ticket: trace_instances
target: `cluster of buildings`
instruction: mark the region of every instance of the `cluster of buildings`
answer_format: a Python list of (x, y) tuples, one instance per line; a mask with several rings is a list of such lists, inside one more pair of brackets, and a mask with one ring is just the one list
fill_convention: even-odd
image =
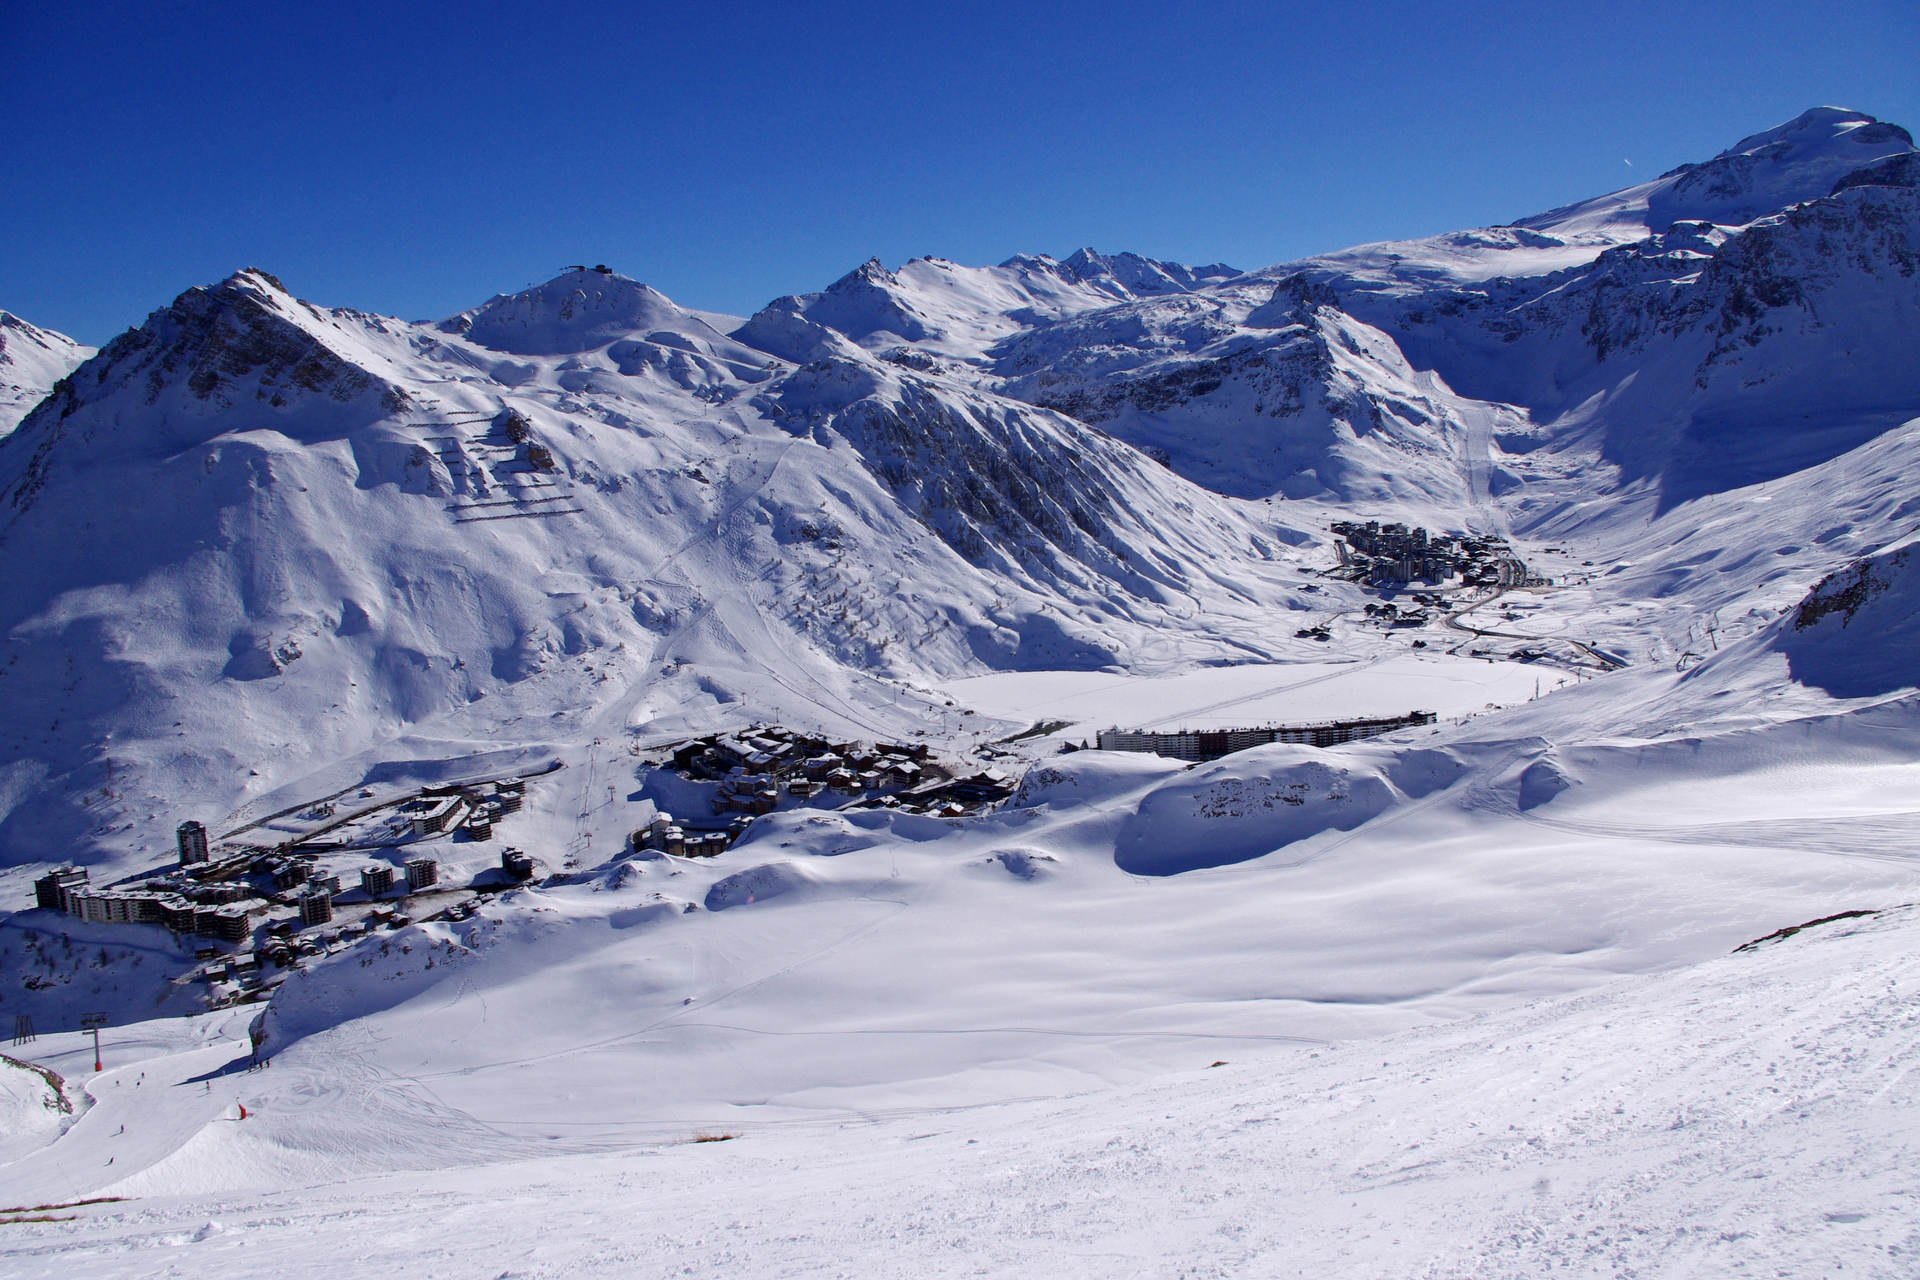
[(700, 856), (720, 851), (738, 837), (752, 818), (774, 812), (784, 803), (862, 802), (914, 813), (956, 817), (1010, 796), (1015, 782), (995, 768), (960, 776), (933, 759), (927, 744), (841, 742), (765, 724), (737, 734), (713, 734), (684, 743), (671, 754), (668, 766), (689, 780), (716, 784), (711, 803), (716, 815), (739, 815), (725, 831), (693, 832), (667, 818), (635, 834), (635, 847)]
[(737, 820), (724, 831), (689, 832), (677, 823), (672, 813), (657, 812), (647, 827), (640, 828), (630, 835), (633, 851), (653, 851), (677, 856), (700, 857), (714, 856), (728, 848), (743, 832), (749, 820)]
[[(307, 958), (352, 944), (379, 928), (401, 928), (411, 922), (401, 903), (380, 901), (429, 892), (440, 886), (441, 864), (431, 856), (406, 857), (400, 863), (370, 862), (360, 868), (357, 887), (367, 901), (353, 905), (350, 918), (335, 921), (336, 900), (343, 892), (342, 878), (319, 863), (353, 846), (316, 839), (324, 832), (377, 810), (364, 810), (271, 848), (254, 845), (214, 845), (203, 822), (185, 821), (176, 830), (178, 863), (110, 887), (94, 885), (87, 869), (70, 865), (55, 869), (34, 881), (35, 903), (40, 908), (90, 922), (158, 925), (193, 940), (201, 966), (196, 976), (210, 984), (209, 1007), (258, 998)], [(525, 781), (510, 779), (488, 784), (430, 789), (398, 805), (399, 826), (380, 842), (465, 832), (470, 839), (491, 840), (494, 822), (524, 806)], [(525, 882), (535, 874), (535, 859), (511, 847), (501, 854), (501, 868), (509, 882)], [(323, 801), (301, 815), (316, 822), (334, 819), (334, 805)]]
[(1098, 749), (1155, 754), (1185, 761), (1208, 761), (1242, 750), (1274, 743), (1292, 743), (1326, 747), (1436, 722), (1437, 716), (1432, 711), (1414, 711), (1401, 716), (1333, 721), (1306, 725), (1216, 730), (1181, 730), (1169, 733), (1110, 729), (1099, 732), (1097, 742)]
[(1442, 582), (1459, 576), (1463, 585), (1505, 587), (1547, 585), (1546, 580), (1533, 577), (1503, 538), (1471, 534), (1430, 534), (1426, 529), (1401, 523), (1338, 521), (1332, 525), (1341, 574), (1370, 585), (1401, 585), (1415, 581)]
[(1403, 609), (1393, 602), (1367, 604), (1364, 611), (1367, 617), (1391, 629), (1419, 628), (1425, 626), (1430, 620), (1430, 615), (1426, 610), (1418, 608)]
[(257, 922), (291, 889), (304, 901), (309, 894), (337, 891), (339, 881), (314, 871), (312, 855), (286, 854), (249, 847), (213, 854), (203, 823), (188, 821), (176, 830), (180, 864), (175, 870), (122, 887), (106, 888), (92, 885), (86, 868), (60, 867), (35, 881), (35, 905), (92, 922), (160, 925), (175, 933), (239, 943), (250, 937)]
[(841, 742), (776, 726), (757, 726), (739, 734), (714, 734), (686, 742), (671, 754), (672, 767), (691, 779), (725, 783), (729, 778), (756, 777), (769, 786), (785, 785), (792, 794), (791, 782), (800, 781), (851, 790), (864, 779), (878, 785), (914, 785), (937, 770), (924, 743), (870, 745), (856, 742)]
[(171, 883), (151, 883), (137, 888), (111, 889), (91, 885), (87, 869), (69, 866), (57, 868), (35, 881), (36, 906), (92, 922), (158, 924), (176, 933), (238, 943), (248, 939), (258, 918), (264, 915), (271, 904), (244, 885), (222, 884), (187, 887)]
[[(401, 871), (387, 863), (369, 863), (360, 872), (360, 887), (369, 899), (379, 899), (391, 893), (400, 881)], [(424, 856), (407, 859), (403, 864), (405, 891), (408, 895), (416, 894), (437, 885), (439, 881), (438, 861)]]
[[(177, 828), (179, 867), (121, 887), (107, 888), (92, 885), (88, 869), (70, 866), (55, 869), (35, 881), (36, 906), (92, 922), (160, 925), (175, 933), (238, 944), (246, 942), (274, 908), (292, 906), (296, 913), (282, 923), (315, 928), (334, 919), (333, 901), (342, 891), (341, 877), (316, 868), (316, 852), (299, 848), (268, 850), (250, 846), (216, 852), (211, 848), (204, 825), (190, 820)], [(360, 886), (372, 899), (386, 895), (397, 882), (393, 866), (372, 863), (361, 871)], [(432, 858), (410, 858), (403, 867), (409, 894), (438, 883), (438, 863)]]
[(431, 788), (402, 808), (401, 813), (407, 819), (413, 836), (423, 837), (463, 830), (473, 840), (491, 840), (493, 825), (507, 814), (519, 811), (524, 803), (524, 782), (517, 778), (492, 783), (445, 789)]

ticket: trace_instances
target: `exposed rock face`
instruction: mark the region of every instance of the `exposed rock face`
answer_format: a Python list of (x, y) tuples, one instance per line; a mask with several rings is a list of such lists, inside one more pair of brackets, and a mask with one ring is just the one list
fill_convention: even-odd
[(1920, 555), (1912, 538), (1849, 565), (1819, 582), (1780, 628), (1777, 642), (1787, 655), (1793, 678), (1839, 697), (1871, 697), (1920, 686)]

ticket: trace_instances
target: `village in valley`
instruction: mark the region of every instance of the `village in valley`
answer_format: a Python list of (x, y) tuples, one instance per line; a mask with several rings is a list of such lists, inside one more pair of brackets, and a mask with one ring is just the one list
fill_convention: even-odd
[[(159, 927), (175, 937), (183, 961), (175, 984), (203, 983), (206, 1008), (263, 999), (304, 964), (422, 920), (465, 920), (487, 896), (579, 872), (578, 862), (561, 851), (519, 848), (506, 843), (528, 792), (566, 766), (559, 759), (534, 772), (428, 787), (382, 798), (366, 786), (288, 808), (215, 837), (197, 818), (177, 825), (170, 862), (103, 885), (83, 866), (60, 866), (34, 881), (34, 906), (47, 913), (36, 927), (58, 934), (66, 927), (51, 916), (94, 925)], [(991, 808), (1010, 797), (1018, 779), (992, 764), (966, 767), (938, 757), (926, 743), (872, 743), (835, 740), (770, 724), (738, 732), (703, 734), (639, 765), (634, 830), (616, 858), (713, 858), (741, 839), (756, 819), (784, 808), (878, 808), (953, 820)], [(29, 989), (56, 981), (52, 975), (28, 975)]]
[[(173, 935), (181, 958), (175, 986), (198, 984), (207, 1008), (262, 999), (305, 964), (423, 920), (466, 920), (487, 897), (528, 884), (569, 883), (583, 873), (581, 851), (508, 844), (530, 787), (539, 787), (566, 765), (556, 759), (532, 771), (430, 785), (396, 794), (363, 785), (276, 811), (215, 836), (196, 818), (177, 825), (170, 862), (103, 885), (83, 866), (58, 867), (34, 881), (35, 906), (49, 914), (94, 925), (158, 927)], [(880, 810), (958, 821), (992, 809), (1014, 796), (1023, 762), (1039, 751), (1082, 748), (1150, 753), (1194, 763), (1273, 742), (1324, 747), (1436, 723), (1430, 710), (1239, 728), (1105, 729), (1091, 743), (1026, 744), (1066, 725), (1044, 721), (996, 745), (978, 741), (958, 758), (937, 753), (925, 741), (855, 742), (772, 723), (632, 748), (637, 765), (628, 838), (613, 859), (713, 859), (744, 839), (758, 819), (786, 810)], [(1430, 532), (1398, 523), (1339, 521), (1332, 526), (1337, 563), (1322, 574), (1382, 596), (1352, 613), (1391, 632), (1443, 623), (1474, 638), (1502, 635), (1461, 624), (1458, 617), (1508, 591), (1550, 587), (1501, 538)], [(1326, 642), (1332, 621), (1296, 631), (1297, 636)], [(1521, 649), (1521, 661), (1549, 657), (1543, 650)], [(64, 928), (43, 915), (45, 932)]]
[(106, 884), (95, 884), (87, 867), (57, 867), (34, 882), (36, 908), (93, 924), (160, 927), (172, 934), (194, 963), (175, 980), (205, 982), (207, 1007), (262, 998), (305, 961), (355, 945), (372, 935), (405, 927), (417, 918), (462, 918), (478, 896), (532, 880), (537, 861), (516, 848), (503, 847), (494, 865), (456, 884), (442, 878), (449, 849), (493, 840), (495, 826), (522, 808), (529, 778), (516, 776), (459, 785), (437, 786), (380, 801), (369, 787), (284, 810), (215, 838), (197, 818), (180, 823), (175, 832), (176, 861)]

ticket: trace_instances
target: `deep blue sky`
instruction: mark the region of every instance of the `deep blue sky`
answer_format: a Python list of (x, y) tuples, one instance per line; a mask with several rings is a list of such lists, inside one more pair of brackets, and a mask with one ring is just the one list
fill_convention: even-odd
[(605, 262), (692, 306), (745, 314), (776, 295), (819, 288), (872, 254), (890, 265), (927, 253), (980, 264), (1025, 251), (1065, 254), (1080, 245), (1251, 267), (1361, 242), (1502, 221), (1654, 176), (1827, 102), (1920, 128), (1920, 6), (1908, 0), (1814, 3), (1373, 4), (693, 3), (398, 5), (214, 1), (185, 4), (0, 1), (0, 306), (97, 345), (188, 287), (258, 264), (311, 300), (415, 318), (439, 317), (581, 263)]

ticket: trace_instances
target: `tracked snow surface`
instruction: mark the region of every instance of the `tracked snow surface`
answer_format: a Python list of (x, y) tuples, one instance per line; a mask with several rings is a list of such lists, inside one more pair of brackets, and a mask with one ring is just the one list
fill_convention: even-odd
[[(1823, 107), (1648, 184), (1500, 226), (1241, 272), (1089, 251), (982, 266), (875, 262), (731, 326), (612, 272), (586, 268), (431, 325), (309, 305), (258, 269), (186, 293), (84, 363), (0, 444), (0, 694), (1, 990), (38, 1033), (0, 1067), (0, 1269), (9, 1275), (911, 1275), (1913, 1275), (1920, 1006), (1920, 491), (1920, 159), (1900, 127)], [(72, 861), (105, 886), (170, 863), (185, 818), (236, 845), (308, 839), (335, 872), (427, 852), (443, 884), (364, 937), (310, 932), (258, 1001), (190, 936), (29, 908), (37, 875)], [(957, 811), (785, 797), (715, 858), (631, 846), (660, 809), (698, 816), (712, 793), (664, 765), (686, 740), (769, 724), (840, 742), (924, 743), (927, 762), (1005, 775), (1006, 799)], [(1502, 540), (1512, 563), (1486, 588), (1368, 587), (1342, 571), (1330, 525), (1351, 519)], [(1418, 710), (1437, 722), (1331, 748), (1278, 742), (1203, 762), (1063, 747), (1119, 727), (1218, 729)], [(432, 785), (516, 776), (526, 793), (492, 838), (394, 835), (336, 850), (311, 831)], [(502, 843), (536, 858), (524, 884), (500, 877)], [(100, 1073), (79, 1017), (105, 1014)]]

